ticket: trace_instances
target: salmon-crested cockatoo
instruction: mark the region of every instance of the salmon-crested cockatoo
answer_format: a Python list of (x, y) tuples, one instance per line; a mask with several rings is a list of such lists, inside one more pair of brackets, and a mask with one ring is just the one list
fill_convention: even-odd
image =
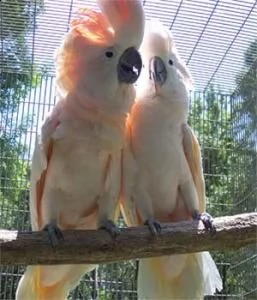
[[(118, 229), (115, 225), (118, 209), (118, 199), (120, 187), (120, 154), (125, 142), (125, 126), (127, 114), (132, 106), (135, 96), (134, 84), (141, 72), (142, 62), (138, 50), (142, 40), (144, 31), (144, 14), (140, 0), (97, 0), (101, 11), (86, 9), (81, 9), (79, 17), (72, 21), (70, 30), (65, 37), (56, 58), (58, 101), (50, 114), (44, 122), (38, 134), (32, 164), (30, 202), (31, 221), (33, 231), (46, 230), (52, 245), (56, 247), (64, 229), (93, 229), (102, 228), (115, 235)], [(22, 300), (61, 300), (66, 298), (70, 290), (75, 287), (84, 273), (94, 269), (95, 265), (58, 265), (54, 266), (29, 266), (19, 283), (15, 299)]]
[[(144, 38), (140, 48), (143, 65), (142, 71), (137, 84), (137, 92), (136, 99), (127, 122), (127, 130), (126, 134), (128, 147), (124, 149), (123, 160), (123, 179), (121, 209), (126, 223), (130, 226), (137, 226), (145, 224), (150, 228), (152, 234), (157, 235), (161, 230), (161, 223), (195, 219), (200, 220), (208, 230), (213, 230), (212, 219), (205, 211), (205, 188), (199, 144), (195, 135), (187, 123), (189, 110), (189, 90), (192, 84), (192, 80), (189, 70), (179, 56), (171, 33), (167, 30), (157, 21), (150, 21), (146, 26)], [(204, 294), (213, 294), (218, 289), (222, 289), (222, 281), (216, 266), (213, 260), (208, 252), (180, 255), (176, 255), (140, 260), (138, 278), (138, 299), (142, 300), (151, 299), (157, 300), (166, 299), (195, 300), (203, 299)]]

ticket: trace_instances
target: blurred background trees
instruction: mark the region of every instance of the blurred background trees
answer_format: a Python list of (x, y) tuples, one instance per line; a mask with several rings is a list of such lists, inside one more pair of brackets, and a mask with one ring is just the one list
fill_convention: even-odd
[[(218, 94), (212, 86), (204, 95), (201, 93), (192, 95), (190, 118), (190, 123), (198, 135), (202, 149), (203, 166), (205, 175), (207, 204), (207, 210), (214, 216), (228, 215), (252, 211), (256, 211), (257, 207), (257, 93), (257, 40), (251, 43), (244, 56), (245, 67), (236, 78), (236, 91), (231, 95), (224, 95), (221, 90)], [(221, 272), (226, 280), (225, 289), (225, 294), (244, 294), (246, 299), (257, 299), (257, 291), (252, 289), (257, 281), (257, 250), (255, 245), (236, 252), (218, 252), (212, 253), (216, 260), (221, 263), (219, 267)]]
[[(1, 0), (0, 15), (1, 26), (0, 77), (0, 228), (13, 229), (21, 229), (28, 228), (29, 224), (29, 220), (27, 211), (28, 207), (29, 167), (29, 162), (25, 159), (26, 151), (26, 145), (22, 140), (22, 136), (26, 131), (31, 120), (25, 111), (19, 112), (20, 104), (24, 102), (30, 91), (33, 86), (35, 87), (35, 81), (33, 77), (33, 57), (26, 40), (35, 23), (35, 17), (43, 10), (43, 0), (37, 1), (18, 0), (14, 1), (6, 0)], [(13, 268), (1, 268), (0, 283), (0, 299), (14, 299), (16, 285), (13, 284), (13, 274), (17, 273), (18, 268)]]
[(1, 69), (0, 78), (0, 147), (1, 151), (0, 166), (0, 199), (1, 203), (0, 218), (0, 226), (8, 228), (18, 228), (18, 222), (17, 216), (20, 208), (25, 211), (27, 207), (26, 201), (28, 186), (28, 163), (24, 158), (26, 151), (26, 146), (21, 140), (23, 132), (25, 133), (31, 120), (26, 113), (18, 113), (20, 103), (24, 102), (32, 87), (36, 85), (33, 76), (33, 56), (28, 46), (27, 39), (29, 32), (33, 30), (35, 18), (43, 9), (43, 1), (32, 1), (21, 0), (11, 1), (3, 0), (1, 3), (1, 41), (0, 64)]

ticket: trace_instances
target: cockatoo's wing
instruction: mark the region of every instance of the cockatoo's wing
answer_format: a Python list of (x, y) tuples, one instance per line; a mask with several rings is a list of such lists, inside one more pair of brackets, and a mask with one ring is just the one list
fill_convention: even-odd
[(196, 136), (190, 126), (186, 124), (184, 124), (182, 129), (183, 133), (183, 145), (184, 151), (189, 167), (190, 168), (197, 192), (199, 200), (199, 211), (204, 213), (206, 205), (205, 200), (205, 185), (203, 173), (202, 162), (201, 152), (199, 143)]
[(53, 145), (53, 141), (52, 136), (55, 130), (59, 124), (59, 120), (55, 114), (50, 114), (46, 119), (42, 126), (40, 131), (36, 138), (35, 148), (32, 160), (31, 173), (30, 205), (31, 221), (33, 230), (41, 230), (43, 225), (42, 223), (41, 204), (42, 197), (44, 189), (47, 172), (50, 160), (52, 155)]
[[(184, 151), (189, 165), (196, 188), (198, 194), (199, 202), (199, 208), (200, 212), (204, 212), (206, 207), (205, 196), (205, 186), (203, 173), (201, 153), (199, 143), (193, 131), (189, 125), (185, 124), (183, 127), (183, 141)], [(204, 285), (204, 295), (211, 295), (215, 293), (217, 288), (218, 291), (222, 290), (222, 280), (216, 265), (209, 252), (201, 252), (202, 261), (202, 265)]]
[(138, 215), (135, 201), (133, 201), (132, 194), (134, 183), (135, 175), (137, 171), (137, 164), (133, 154), (133, 149), (131, 135), (131, 120), (128, 116), (126, 127), (126, 137), (127, 143), (125, 148), (123, 149), (121, 159), (121, 191), (120, 208), (122, 216), (127, 226), (138, 226), (140, 223), (139, 215)]

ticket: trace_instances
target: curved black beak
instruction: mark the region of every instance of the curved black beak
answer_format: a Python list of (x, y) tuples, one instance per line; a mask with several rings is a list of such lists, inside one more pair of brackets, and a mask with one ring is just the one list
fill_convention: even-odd
[(150, 79), (154, 80), (155, 82), (161, 86), (166, 82), (167, 78), (167, 70), (165, 64), (161, 58), (157, 56), (153, 57), (152, 57), (150, 61), (149, 71), (149, 75)]
[(122, 55), (121, 56), (119, 61), (117, 70), (118, 74), (118, 80), (123, 83), (131, 84), (135, 83), (139, 76), (142, 68), (142, 62), (141, 57), (139, 53), (135, 48), (131, 47), (131, 48), (126, 49)]

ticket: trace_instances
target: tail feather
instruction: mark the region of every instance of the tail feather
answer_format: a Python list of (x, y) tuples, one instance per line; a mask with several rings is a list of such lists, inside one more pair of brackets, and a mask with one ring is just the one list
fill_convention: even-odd
[(203, 299), (203, 283), (202, 260), (200, 254), (191, 254), (189, 255), (181, 255), (167, 256), (159, 258), (155, 258), (140, 260), (139, 264), (138, 283), (138, 300), (166, 300), (171, 299), (198, 300)]
[(214, 261), (211, 256), (209, 252), (202, 252), (203, 269), (204, 277), (204, 295), (213, 295), (217, 290), (220, 291), (223, 289), (223, 285), (221, 277)]
[(62, 265), (60, 266), (28, 266), (26, 270), (19, 283), (16, 293), (16, 300), (26, 300), (30, 299), (37, 300), (63, 300), (67, 298), (69, 291), (73, 289), (78, 283), (82, 276), (87, 272), (92, 270), (97, 266), (93, 265)]

